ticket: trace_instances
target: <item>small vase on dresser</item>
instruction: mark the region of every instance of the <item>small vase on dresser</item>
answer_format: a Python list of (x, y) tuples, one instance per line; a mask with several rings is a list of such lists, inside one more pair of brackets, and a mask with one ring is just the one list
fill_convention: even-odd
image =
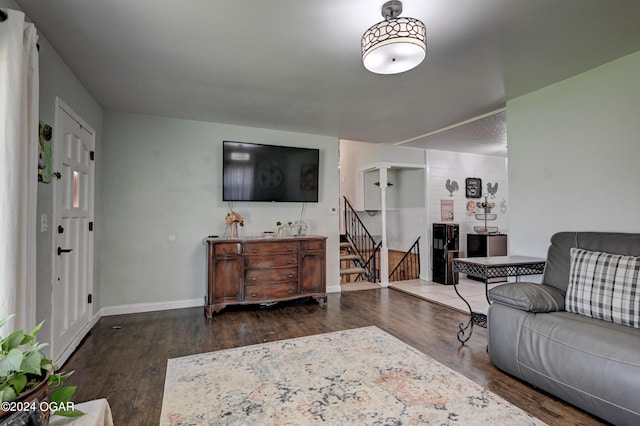
[(307, 224), (303, 221), (302, 220), (298, 220), (293, 224), (292, 228), (292, 232), (293, 236), (303, 236), (307, 234), (308, 228)]

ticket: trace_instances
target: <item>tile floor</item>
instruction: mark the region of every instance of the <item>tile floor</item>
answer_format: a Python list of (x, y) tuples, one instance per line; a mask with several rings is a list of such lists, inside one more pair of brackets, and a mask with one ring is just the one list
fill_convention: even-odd
[[(465, 313), (469, 312), (465, 304), (456, 293), (453, 285), (445, 285), (433, 282), (417, 279), (419, 280), (413, 280), (393, 282), (389, 284), (389, 288), (404, 292), (426, 300), (451, 307)], [(457, 287), (458, 291), (468, 302), (471, 306), (474, 312), (481, 312), (486, 313), (489, 305), (486, 299), (485, 292), (485, 286), (483, 282), (472, 280), (465, 277), (460, 277)], [(502, 283), (493, 283), (488, 285), (491, 288)]]

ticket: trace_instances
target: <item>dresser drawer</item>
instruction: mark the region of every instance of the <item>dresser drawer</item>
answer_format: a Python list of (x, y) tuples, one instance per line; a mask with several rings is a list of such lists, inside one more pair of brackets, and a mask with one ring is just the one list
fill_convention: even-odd
[(320, 250), (324, 248), (324, 240), (315, 240), (311, 241), (302, 241), (300, 245), (301, 245), (301, 250)]
[(245, 266), (248, 268), (264, 268), (288, 266), (294, 266), (298, 264), (298, 253), (293, 253), (291, 254), (265, 255), (249, 255), (245, 256)]
[(259, 269), (247, 269), (245, 272), (245, 284), (259, 284), (269, 282), (278, 282), (296, 280), (298, 279), (298, 270), (296, 266), (291, 268), (281, 268)]
[(284, 241), (282, 242), (248, 242), (244, 244), (246, 254), (259, 254), (282, 253), (297, 253), (298, 249), (298, 241)]
[(241, 243), (220, 243), (214, 245), (214, 255), (222, 255), (241, 254)]
[(245, 286), (245, 301), (253, 301), (274, 300), (287, 298), (296, 294), (297, 281), (287, 282), (271, 284), (263, 284), (249, 285)]

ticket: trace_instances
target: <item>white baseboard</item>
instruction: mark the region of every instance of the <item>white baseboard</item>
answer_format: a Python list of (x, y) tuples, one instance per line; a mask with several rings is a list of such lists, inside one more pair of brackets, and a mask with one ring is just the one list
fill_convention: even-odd
[(66, 362), (89, 332), (95, 323), (94, 323), (92, 318), (78, 333), (71, 341), (65, 350), (54, 361), (54, 366), (56, 370), (62, 366)]
[(107, 316), (158, 311), (176, 309), (195, 307), (204, 307), (204, 299), (188, 299), (178, 301), (162, 302), (140, 303), (136, 304), (124, 305), (105, 307), (101, 308), (98, 318), (102, 316)]
[(326, 292), (329, 293), (337, 293), (341, 292), (341, 288), (340, 284), (336, 284), (338, 285), (329, 286), (326, 288)]

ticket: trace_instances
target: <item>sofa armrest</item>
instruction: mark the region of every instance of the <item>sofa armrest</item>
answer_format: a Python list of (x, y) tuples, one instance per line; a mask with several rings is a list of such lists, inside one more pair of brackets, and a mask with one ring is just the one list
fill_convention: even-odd
[(503, 284), (492, 288), (488, 293), (489, 299), (493, 302), (498, 303), (524, 311), (538, 313), (560, 311), (565, 311), (565, 292), (549, 285), (525, 282)]

